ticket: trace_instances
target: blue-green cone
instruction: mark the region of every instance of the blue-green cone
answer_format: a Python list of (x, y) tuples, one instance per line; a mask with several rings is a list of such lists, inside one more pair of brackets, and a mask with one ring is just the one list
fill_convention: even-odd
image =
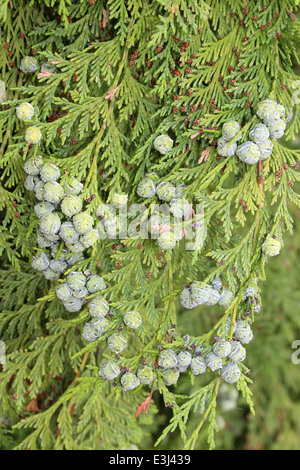
[(246, 357), (246, 350), (239, 341), (234, 341), (236, 342), (233, 342), (231, 347), (231, 351), (228, 357), (230, 358), (232, 362), (242, 362)]
[(39, 271), (43, 271), (47, 269), (49, 267), (50, 261), (47, 255), (43, 252), (39, 252), (34, 256), (33, 257), (31, 262), (31, 266), (36, 270)]
[(141, 325), (142, 321), (141, 315), (138, 312), (134, 311), (128, 311), (130, 312), (126, 312), (123, 318), (123, 322), (124, 322), (126, 326), (132, 329), (136, 329)]
[(73, 216), (73, 223), (76, 231), (80, 234), (84, 234), (88, 232), (92, 229), (94, 221), (93, 217), (87, 213), (85, 212), (81, 212)]
[(93, 318), (90, 322), (86, 323), (83, 328), (82, 336), (86, 341), (91, 342), (92, 342), (101, 337), (103, 333), (107, 330), (110, 324), (110, 322), (105, 318)]
[(162, 351), (161, 352), (158, 359), (158, 365), (163, 369), (170, 369), (176, 367), (178, 363), (177, 360), (177, 356), (175, 352), (170, 349), (166, 349)]
[(167, 153), (172, 149), (173, 145), (173, 141), (168, 135), (162, 134), (155, 138), (154, 142), (153, 143), (154, 148), (162, 154), (164, 154), (163, 155)]
[(180, 373), (179, 371), (172, 369), (165, 369), (161, 372), (164, 384), (167, 386), (175, 385), (179, 379)]
[(226, 308), (229, 306), (234, 299), (235, 296), (234, 295), (232, 291), (231, 291), (227, 288), (223, 288), (220, 293), (220, 297), (218, 301), (218, 304), (223, 307)]
[(181, 351), (177, 356), (177, 365), (176, 369), (180, 372), (182, 372), (186, 371), (186, 370), (191, 363), (192, 359), (192, 356), (190, 352), (188, 351)]
[(149, 366), (145, 366), (143, 367), (137, 371), (137, 376), (141, 383), (145, 385), (150, 385), (152, 384), (155, 377), (155, 375), (152, 369), (153, 368), (147, 367)]
[(102, 297), (101, 296), (97, 296), (90, 300), (89, 305), (89, 311), (90, 315), (94, 317), (101, 318), (105, 317), (109, 311), (109, 305), (106, 300)]
[(202, 374), (206, 372), (207, 366), (205, 361), (202, 357), (198, 356), (197, 356), (193, 358), (192, 359), (190, 367), (190, 368), (193, 375), (197, 375)]
[(207, 367), (214, 371), (218, 370), (222, 368), (222, 358), (221, 358), (217, 356), (213, 353), (208, 353), (208, 354), (205, 358), (205, 360)]
[(66, 195), (62, 201), (61, 204), (61, 209), (62, 213), (68, 217), (72, 217), (77, 214), (81, 212), (83, 204), (83, 203), (82, 199), (77, 196), (71, 195)]
[(57, 166), (52, 163), (48, 162), (46, 162), (43, 166), (40, 171), (40, 177), (44, 183), (51, 181), (57, 181), (60, 177), (60, 170)]
[(231, 344), (229, 341), (221, 340), (219, 341), (217, 341), (213, 346), (213, 352), (216, 356), (220, 358), (224, 358), (228, 356), (231, 350)]
[(60, 218), (59, 218), (58, 214), (50, 212), (40, 218), (39, 227), (40, 230), (44, 236), (51, 235), (56, 235), (59, 231), (61, 224)]
[(224, 365), (221, 372), (221, 376), (223, 380), (227, 383), (232, 384), (236, 383), (239, 379), (241, 375), (241, 372), (238, 366), (234, 363), (231, 363)]
[(121, 371), (120, 372), (120, 368), (116, 362), (112, 361), (108, 361), (101, 366), (99, 374), (103, 379), (108, 380), (113, 380), (119, 376)]
[(78, 292), (82, 290), (86, 283), (86, 279), (85, 275), (81, 272), (73, 271), (74, 272), (70, 272), (67, 277), (67, 282), (70, 288), (74, 291)]
[(44, 161), (42, 157), (40, 156), (35, 156), (37, 157), (32, 157), (27, 160), (24, 164), (24, 171), (29, 175), (35, 176), (39, 175), (40, 171), (44, 164)]
[(104, 281), (100, 276), (96, 275), (93, 275), (89, 277), (86, 284), (87, 288), (90, 293), (96, 293), (101, 291), (105, 289), (106, 287), (106, 285)]
[(55, 204), (57, 204), (63, 199), (64, 195), (64, 191), (62, 186), (58, 182), (54, 181), (50, 181), (44, 184), (44, 197), (45, 201)]
[(62, 283), (64, 284), (58, 284), (60, 285), (56, 286), (56, 295), (59, 300), (63, 302), (65, 302), (69, 301), (72, 297), (73, 292), (70, 288), (67, 283)]
[(116, 354), (118, 354), (122, 352), (126, 347), (127, 345), (127, 341), (123, 334), (116, 333), (112, 335), (107, 339), (107, 343), (110, 350)]
[(134, 374), (130, 372), (126, 372), (121, 378), (120, 380), (123, 392), (124, 391), (128, 391), (132, 390), (136, 388), (140, 385), (140, 382), (137, 376)]

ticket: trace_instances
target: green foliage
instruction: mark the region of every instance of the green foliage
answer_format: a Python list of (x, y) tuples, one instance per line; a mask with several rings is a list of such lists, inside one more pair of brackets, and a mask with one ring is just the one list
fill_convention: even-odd
[[(261, 248), (266, 237), (276, 237), (284, 247), (280, 259), (285, 258), (293, 277), (296, 263), (285, 242), (294, 243), (286, 232), (292, 234), (299, 207), (299, 151), (293, 143), (300, 129), (299, 106), (293, 97), (299, 88), (297, 70), (300, 35), (296, 14), (298, 0), (201, 1), (105, 1), (33, 0), (29, 2), (0, 0), (1, 42), (0, 48), (1, 78), (6, 84), (6, 101), (1, 105), (0, 120), (1, 216), (0, 249), (1, 256), (0, 285), (1, 294), (0, 337), (5, 343), (7, 356), (0, 375), (1, 413), (0, 446), (4, 449), (120, 449), (135, 444), (143, 448), (259, 448), (259, 429), (266, 448), (299, 448), (296, 437), (299, 431), (295, 364), (287, 363), (288, 350), (300, 325), (293, 312), (298, 302), (290, 288), (283, 261), (268, 261)], [(86, 305), (78, 314), (67, 312), (55, 294), (55, 287), (63, 278), (49, 282), (29, 264), (36, 251), (36, 197), (24, 189), (26, 158), (41, 155), (67, 173), (83, 182), (84, 209), (94, 216), (99, 204), (112, 202), (114, 194), (128, 194), (128, 204), (159, 202), (156, 196), (146, 202), (137, 196), (136, 188), (146, 173), (156, 172), (157, 180), (186, 185), (184, 195), (187, 201), (204, 209), (204, 243), (195, 250), (186, 250), (184, 237), (173, 250), (161, 251), (155, 240), (142, 240), (138, 229), (133, 237), (100, 240), (72, 270), (97, 272), (108, 284), (104, 293), (113, 314), (108, 332), (87, 345), (80, 334), (89, 317)], [(229, 320), (231, 339), (235, 322), (249, 312), (255, 339), (247, 350), (246, 364), (239, 363), (241, 377), (235, 385), (242, 411), (233, 410), (231, 433), (225, 433), (219, 418), (221, 379), (217, 371), (199, 377), (185, 371), (175, 386), (167, 387), (157, 363), (160, 349), (209, 348), (218, 335), (224, 335)], [(219, 157), (216, 146), (225, 121), (239, 121), (243, 142), (259, 119), (255, 111), (260, 100), (272, 99), (293, 113), (283, 140), (275, 141), (272, 157), (252, 167), (234, 158)], [(128, 346), (119, 364), (135, 373), (143, 363), (153, 366), (156, 377), (152, 389), (141, 386), (127, 393), (119, 385), (99, 378), (99, 368), (106, 359), (115, 360), (105, 340), (122, 326), (123, 313), (133, 310), (140, 312), (144, 323), (128, 335)], [(188, 311), (181, 306), (179, 296), (186, 283), (198, 281), (209, 283), (217, 278), (236, 295), (228, 308), (200, 306)], [(36, 111), (30, 123), (40, 129), (43, 137), (38, 145), (28, 145), (23, 138), (29, 122), (17, 120), (15, 109), (21, 102), (30, 102)], [(22, 57), (33, 54), (42, 63), (55, 65), (55, 73), (22, 73), (19, 68)], [(267, 307), (259, 314), (243, 299), (244, 289), (257, 283), (259, 303), (262, 297)], [(154, 138), (167, 133), (175, 143), (165, 156), (153, 148)], [(280, 409), (271, 384), (280, 396), (285, 409)], [(267, 277), (272, 289), (259, 290)], [(286, 428), (277, 429), (279, 420), (285, 420)], [(281, 321), (281, 309), (287, 317)]]

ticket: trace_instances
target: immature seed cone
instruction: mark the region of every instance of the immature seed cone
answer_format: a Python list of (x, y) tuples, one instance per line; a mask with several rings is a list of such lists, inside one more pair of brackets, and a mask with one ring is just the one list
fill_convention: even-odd
[(213, 371), (215, 371), (222, 368), (222, 358), (221, 358), (217, 356), (213, 353), (208, 353), (205, 359), (206, 364), (208, 368), (209, 368)]
[(263, 120), (266, 125), (270, 122), (275, 121), (280, 119), (280, 113), (276, 103), (273, 101), (268, 99), (262, 101), (258, 104), (257, 111), (257, 115)]
[(204, 359), (198, 356), (194, 357), (193, 356), (191, 363), (190, 368), (193, 375), (197, 375), (202, 374), (206, 372), (207, 367), (206, 363)]
[(58, 274), (55, 272), (49, 267), (44, 271), (43, 270), (43, 274), (45, 278), (45, 279), (49, 280), (53, 280), (57, 278)]
[[(236, 121), (228, 121), (223, 125), (222, 132), (222, 138), (229, 142), (235, 138), (236, 136), (240, 131), (240, 126), (238, 122)], [(237, 140), (240, 140), (242, 136), (239, 136)]]
[(54, 181), (50, 181), (44, 184), (44, 200), (51, 203), (56, 204), (60, 202), (63, 199), (64, 195), (64, 191), (62, 186), (58, 182)]
[(51, 203), (45, 202), (40, 202), (34, 206), (34, 210), (38, 218), (40, 218), (49, 213), (50, 212), (54, 212), (52, 211), (56, 208)]
[(267, 256), (271, 257), (279, 255), (281, 248), (281, 244), (279, 240), (273, 238), (269, 238), (263, 243), (262, 248), (262, 250)]
[(184, 184), (180, 184), (176, 186), (175, 191), (176, 198), (182, 198), (184, 196), (186, 188), (186, 185)]
[(81, 252), (77, 252), (67, 258), (66, 260), (68, 264), (68, 265), (72, 266), (76, 264), (80, 261), (84, 259), (84, 257), (82, 253)]
[(80, 236), (79, 242), (83, 245), (86, 249), (94, 245), (98, 241), (99, 237), (98, 231), (94, 229), (93, 229)]
[(51, 235), (56, 235), (60, 229), (61, 223), (59, 216), (55, 213), (49, 212), (40, 218), (39, 226), (40, 230), (44, 236)]
[(220, 293), (220, 297), (218, 301), (218, 304), (223, 307), (226, 308), (229, 306), (234, 299), (235, 296), (234, 295), (228, 288), (223, 288)]
[(155, 377), (155, 375), (153, 371), (150, 367), (146, 366), (143, 367), (137, 371), (137, 376), (141, 383), (145, 385), (151, 385)]
[(81, 299), (85, 301), (87, 296), (89, 295), (89, 293), (87, 289), (85, 288), (87, 287), (83, 287), (80, 291), (74, 291), (73, 296), (76, 298)]
[(46, 233), (44, 231), (43, 235), (44, 237), (45, 238), (51, 242), (58, 242), (60, 238), (58, 234), (54, 234)]
[[(70, 252), (78, 254), (84, 251), (85, 248), (83, 246), (78, 240), (77, 242), (71, 243), (66, 243), (66, 245), (68, 249)], [(81, 259), (83, 259), (82, 257)]]
[(255, 125), (253, 129), (250, 131), (249, 136), (250, 140), (256, 143), (256, 144), (260, 144), (264, 142), (268, 139), (269, 139), (270, 133), (268, 127), (262, 123), (260, 123)]
[(72, 217), (81, 212), (83, 204), (83, 203), (82, 199), (76, 196), (70, 195), (69, 196), (65, 196), (61, 203), (61, 209), (62, 213), (68, 217)]
[(107, 343), (110, 350), (116, 354), (118, 354), (122, 352), (126, 347), (127, 345), (127, 341), (125, 337), (121, 334), (116, 333), (116, 334), (111, 335), (107, 340)]
[(40, 231), (37, 232), (36, 240), (39, 247), (40, 248), (44, 248), (51, 247), (53, 244), (53, 242), (48, 240), (49, 239), (45, 238), (43, 234), (42, 235)]
[(132, 329), (136, 329), (141, 325), (142, 321), (141, 315), (138, 312), (134, 311), (128, 311), (130, 312), (126, 312), (123, 318), (123, 322), (124, 322), (126, 326)]
[(231, 144), (226, 140), (222, 137), (218, 140), (218, 143), (217, 150), (220, 156), (227, 157), (231, 157), (236, 153), (237, 149), (237, 144), (238, 143), (234, 142)]
[(230, 353), (228, 357), (230, 358), (232, 362), (242, 362), (246, 357), (246, 350), (239, 341), (236, 341), (232, 343), (232, 344)]
[(51, 260), (50, 262), (50, 266), (49, 266), (52, 270), (53, 271), (58, 274), (63, 273), (67, 268), (67, 264), (65, 261), (59, 260)]
[(257, 295), (257, 289), (255, 287), (251, 286), (247, 288), (244, 291), (243, 301), (244, 301), (248, 298), (251, 297), (256, 297)]
[(231, 344), (229, 341), (221, 340), (219, 341), (217, 341), (213, 346), (213, 352), (216, 356), (220, 358), (224, 358), (228, 356), (231, 350)]
[(221, 372), (221, 376), (226, 383), (232, 384), (236, 383), (239, 379), (241, 375), (241, 372), (238, 366), (234, 363), (231, 363), (224, 365)]
[(249, 324), (245, 321), (241, 320), (237, 322), (236, 326), (235, 335), (236, 339), (242, 343), (243, 344), (248, 344), (252, 341), (253, 337), (253, 333)]
[(186, 199), (177, 197), (177, 198), (172, 199), (170, 202), (170, 211), (173, 215), (174, 217), (182, 219), (182, 218), (186, 218), (191, 211), (191, 206), (189, 202)]
[(164, 384), (167, 386), (175, 385), (179, 379), (180, 373), (179, 371), (172, 369), (166, 369), (161, 372), (163, 379)]
[(91, 342), (92, 342), (101, 337), (103, 333), (107, 330), (110, 324), (108, 320), (105, 318), (93, 318), (90, 322), (85, 324), (83, 328), (82, 336), (86, 341)]
[(73, 223), (76, 231), (80, 234), (84, 234), (88, 232), (92, 229), (94, 221), (92, 216), (87, 213), (83, 212), (81, 212), (73, 216)]
[(192, 299), (191, 291), (189, 287), (185, 287), (187, 288), (184, 288), (180, 295), (180, 299), (181, 303), (182, 306), (187, 309), (192, 309), (198, 306), (199, 305), (196, 301)]
[(99, 375), (104, 379), (109, 380), (113, 380), (120, 375), (120, 368), (116, 362), (112, 361), (108, 361), (102, 365), (100, 369)]
[(273, 145), (272, 141), (268, 139), (268, 140), (265, 141), (258, 144), (258, 145), (260, 152), (260, 156), (259, 160), (262, 161), (263, 161), (270, 157), (272, 153), (273, 149)]
[(63, 302), (67, 302), (68, 301), (72, 298), (73, 292), (66, 282), (63, 284), (59, 284), (56, 288), (56, 295), (59, 300)]
[(46, 72), (50, 74), (56, 73), (57, 71), (57, 67), (54, 65), (48, 62), (46, 62), (42, 64), (40, 70), (42, 72)]
[(161, 352), (158, 359), (158, 365), (163, 369), (170, 369), (176, 367), (178, 363), (177, 360), (177, 356), (175, 352), (170, 349), (166, 349), (162, 351)]
[(43, 166), (40, 171), (40, 176), (41, 180), (45, 183), (51, 181), (57, 181), (60, 177), (60, 170), (57, 166), (52, 163), (48, 162), (46, 162)]
[(168, 135), (162, 134), (162, 135), (157, 136), (153, 143), (155, 149), (161, 153), (161, 154), (165, 154), (169, 152), (173, 146), (173, 141)]
[(121, 378), (120, 380), (123, 392), (124, 391), (129, 391), (134, 389), (138, 387), (140, 383), (140, 382), (137, 376), (134, 374), (130, 372), (126, 372)]
[(34, 110), (33, 106), (29, 103), (25, 102), (22, 102), (16, 109), (16, 113), (17, 117), (21, 120), (31, 120), (34, 114)]
[(32, 127), (28, 127), (25, 134), (25, 139), (27, 143), (32, 144), (38, 144), (42, 137), (42, 133), (41, 133), (40, 129), (34, 126), (30, 126)]
[(237, 150), (236, 154), (242, 162), (244, 162), (251, 165), (256, 164), (260, 159), (260, 153), (259, 146), (255, 143), (251, 141), (247, 141), (240, 145)]
[(170, 182), (161, 182), (156, 188), (156, 193), (159, 199), (163, 201), (169, 202), (170, 201), (174, 198), (176, 197), (176, 187)]
[[(35, 197), (40, 201), (43, 201), (44, 199), (44, 190), (45, 184), (39, 179), (37, 179), (34, 188)], [(39, 178), (37, 177), (32, 177), (35, 178)]]
[(67, 279), (68, 286), (74, 291), (78, 292), (82, 290), (86, 283), (86, 279), (85, 275), (81, 272), (73, 271), (68, 274)]
[(104, 281), (100, 276), (96, 275), (93, 275), (88, 278), (87, 283), (86, 285), (89, 292), (92, 293), (100, 292), (106, 288), (106, 285)]
[(50, 261), (47, 255), (43, 252), (39, 252), (34, 256), (33, 257), (31, 263), (31, 265), (34, 269), (38, 271), (42, 271), (46, 270), (49, 266)]
[(30, 191), (34, 191), (36, 184), (37, 181), (38, 183), (37, 177), (31, 176), (33, 175), (28, 175), (25, 180), (24, 182), (24, 186), (26, 190)]
[(270, 136), (275, 139), (280, 139), (284, 135), (286, 127), (286, 123), (282, 120), (278, 120), (280, 121), (273, 123), (269, 126)]
[(101, 318), (105, 317), (109, 311), (109, 305), (106, 300), (102, 297), (101, 296), (97, 296), (90, 300), (89, 305), (89, 311), (90, 315), (94, 317)]
[(119, 194), (115, 193), (113, 197), (112, 202), (115, 206), (123, 206), (123, 205), (127, 204), (128, 196), (127, 194)]
[(156, 193), (156, 187), (154, 183), (151, 179), (145, 178), (141, 180), (137, 188), (137, 193), (140, 197), (145, 198), (149, 198), (153, 197)]
[(184, 372), (188, 367), (191, 363), (192, 359), (192, 356), (190, 352), (186, 351), (181, 351), (177, 356), (177, 370), (180, 372)]
[(76, 243), (77, 242), (79, 238), (79, 234), (78, 233), (75, 229), (71, 221), (67, 221), (63, 223), (62, 222), (59, 234), (62, 239), (63, 240), (68, 244)]
[(216, 279), (212, 281), (212, 285), (213, 289), (218, 290), (216, 291), (220, 291), (222, 288), (222, 281), (220, 279)]
[(63, 304), (66, 310), (73, 313), (81, 310), (83, 303), (83, 301), (74, 297), (64, 302), (63, 303)]
[(63, 188), (65, 192), (66, 195), (70, 195), (77, 196), (82, 190), (84, 186), (81, 182), (74, 178), (74, 177), (69, 176), (64, 180), (63, 184)]
[(21, 60), (20, 67), (21, 71), (24, 73), (31, 73), (35, 72), (38, 68), (38, 62), (34, 57), (30, 56), (26, 56)]
[(217, 304), (220, 298), (220, 294), (217, 290), (213, 289), (213, 287), (205, 283), (198, 281), (196, 281), (191, 284), (191, 295), (193, 302), (198, 303), (196, 304), (200, 305), (204, 304), (210, 306)]
[(28, 175), (32, 175), (35, 176), (39, 175), (40, 171), (44, 164), (44, 161), (42, 157), (40, 156), (35, 156), (37, 157), (32, 157), (27, 160), (24, 164), (24, 170)]
[(176, 246), (177, 240), (175, 235), (174, 232), (168, 231), (167, 231), (160, 234), (157, 240), (157, 243), (160, 249), (166, 251), (172, 249)]

